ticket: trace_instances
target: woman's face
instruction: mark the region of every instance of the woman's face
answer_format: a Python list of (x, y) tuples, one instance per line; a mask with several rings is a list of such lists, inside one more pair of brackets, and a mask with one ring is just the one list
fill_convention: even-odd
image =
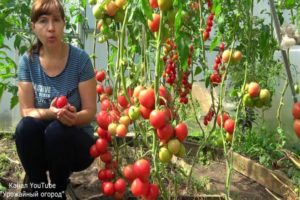
[(32, 23), (32, 28), (34, 32), (39, 39), (42, 43), (44, 45), (48, 47), (51, 47), (56, 46), (62, 42), (64, 33), (64, 29), (65, 23), (60, 13), (55, 10), (54, 10), (48, 14), (41, 15), (38, 19), (37, 21)]

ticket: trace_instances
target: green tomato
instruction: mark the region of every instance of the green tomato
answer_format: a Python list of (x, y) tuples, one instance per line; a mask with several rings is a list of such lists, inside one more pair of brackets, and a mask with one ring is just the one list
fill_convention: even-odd
[(254, 101), (253, 100), (247, 92), (243, 97), (243, 102), (244, 106), (249, 107), (253, 107), (254, 105)]
[(263, 104), (268, 104), (270, 102), (271, 96), (271, 95), (268, 89), (261, 89), (260, 91), (259, 98)]
[(159, 0), (157, 1), (158, 3), (159, 9), (162, 11), (166, 11), (170, 9), (172, 7), (173, 1), (174, 0)]
[(104, 10), (105, 9), (101, 8), (101, 4), (96, 4), (93, 8), (93, 14), (96, 19), (99, 19), (103, 18), (104, 14)]
[(130, 119), (133, 120), (137, 120), (140, 116), (140, 108), (136, 106), (131, 106), (129, 109), (128, 114)]
[(299, 94), (300, 92), (300, 88), (298, 84), (294, 84), (294, 89), (296, 94)]
[(89, 4), (91, 5), (95, 5), (97, 2), (97, 0), (89, 0)]
[(173, 155), (166, 147), (162, 147), (161, 149), (160, 147), (159, 154), (159, 158), (161, 162), (165, 163), (169, 163), (171, 160)]

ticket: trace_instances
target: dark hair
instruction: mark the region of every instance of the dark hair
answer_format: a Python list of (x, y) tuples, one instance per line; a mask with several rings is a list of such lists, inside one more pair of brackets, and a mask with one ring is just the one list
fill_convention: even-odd
[[(33, 23), (37, 22), (40, 16), (50, 14), (53, 12), (51, 11), (58, 9), (58, 10), (60, 13), (63, 20), (65, 20), (65, 15), (63, 7), (60, 1), (61, 0), (34, 0), (31, 11), (31, 22)], [(29, 53), (29, 54), (31, 58), (34, 52), (38, 53), (39, 52), (42, 45), (41, 41), (37, 38), (37, 42), (30, 48)]]

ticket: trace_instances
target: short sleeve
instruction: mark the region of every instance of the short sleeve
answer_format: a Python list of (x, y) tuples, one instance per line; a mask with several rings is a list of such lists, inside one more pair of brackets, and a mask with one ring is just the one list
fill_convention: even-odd
[(18, 68), (18, 81), (24, 81), (29, 82), (33, 81), (31, 79), (29, 67), (29, 58), (27, 54), (25, 54), (20, 58)]
[(89, 57), (86, 53), (83, 53), (84, 58), (83, 59), (84, 61), (81, 67), (81, 69), (79, 81), (82, 82), (90, 79), (94, 77), (95, 75), (93, 66), (90, 58)]

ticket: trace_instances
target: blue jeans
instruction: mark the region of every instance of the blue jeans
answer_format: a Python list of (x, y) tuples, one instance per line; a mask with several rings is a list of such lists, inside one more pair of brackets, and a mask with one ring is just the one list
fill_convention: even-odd
[[(29, 177), (30, 183), (34, 183), (36, 187), (31, 188), (31, 190), (40, 192), (51, 193), (51, 192), (59, 197), (61, 193), (64, 197), (58, 199), (64, 199), (65, 197), (64, 192), (66, 188), (69, 176), (72, 172), (84, 170), (93, 162), (93, 158), (89, 154), (89, 147), (94, 144), (95, 140), (91, 135), (85, 132), (82, 128), (65, 126), (57, 120), (51, 121), (45, 121), (31, 117), (23, 117), (16, 128), (15, 137), (17, 152), (25, 171)], [(46, 172), (48, 170), (51, 182), (50, 187), (44, 187), (42, 183), (48, 183)], [(41, 199), (40, 195), (37, 199)]]

